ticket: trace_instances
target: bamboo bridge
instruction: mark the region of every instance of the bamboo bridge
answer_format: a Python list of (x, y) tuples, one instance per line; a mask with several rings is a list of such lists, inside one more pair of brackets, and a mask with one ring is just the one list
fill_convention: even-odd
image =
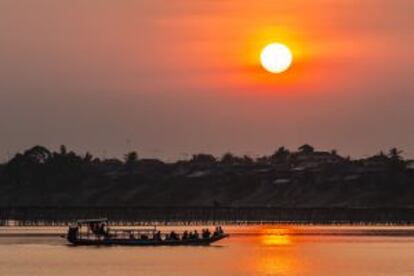
[(373, 224), (394, 225), (414, 225), (414, 208), (290, 208), (268, 207), (196, 207), (192, 206), (178, 207), (148, 207), (144, 206), (126, 207), (51, 207), (0, 207), (0, 226), (51, 226), (66, 225), (80, 219), (107, 217), (112, 225), (146, 225), (150, 224), (163, 225), (229, 224), (330, 224), (369, 225)]

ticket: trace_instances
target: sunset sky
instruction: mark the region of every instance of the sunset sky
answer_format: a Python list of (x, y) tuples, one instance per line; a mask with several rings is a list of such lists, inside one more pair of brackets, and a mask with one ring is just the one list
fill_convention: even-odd
[[(414, 16), (414, 1), (410, 0), (293, 0), (285, 1), (263, 0), (58, 0), (0, 0), (0, 159), (39, 143), (55, 150), (61, 143), (79, 152), (89, 151), (98, 156), (117, 157), (134, 148), (143, 157), (158, 157), (168, 160), (183, 158), (192, 153), (207, 152), (220, 155), (226, 152), (255, 155), (269, 153), (282, 144), (293, 150), (305, 142), (324, 149), (338, 149), (340, 154), (361, 157), (395, 146), (403, 149), (407, 157), (414, 157)], [(270, 74), (259, 65), (260, 50), (270, 42), (282, 42), (291, 49), (294, 57), (293, 65), (285, 74)]]

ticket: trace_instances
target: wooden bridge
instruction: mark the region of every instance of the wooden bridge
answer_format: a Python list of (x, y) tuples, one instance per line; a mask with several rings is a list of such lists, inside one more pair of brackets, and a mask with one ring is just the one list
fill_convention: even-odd
[(108, 218), (113, 225), (145, 225), (149, 224), (168, 225), (207, 224), (250, 224), (263, 223), (286, 224), (389, 224), (414, 225), (414, 208), (288, 208), (266, 207), (153, 207), (137, 206), (135, 207), (0, 207), (0, 225), (41, 226), (66, 225), (78, 219), (82, 219), (104, 217)]

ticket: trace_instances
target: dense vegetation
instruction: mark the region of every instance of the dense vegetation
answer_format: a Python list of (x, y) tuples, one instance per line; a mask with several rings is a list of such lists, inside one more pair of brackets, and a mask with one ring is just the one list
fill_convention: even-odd
[(153, 159), (140, 159), (136, 152), (127, 153), (124, 160), (94, 158), (91, 154), (79, 155), (62, 146), (57, 153), (40, 146), (36, 146), (16, 155), (5, 164), (0, 165), (0, 206), (173, 206), (243, 206), (282, 207), (414, 207), (414, 172), (411, 168), (411, 162), (401, 157), (401, 152), (394, 148), (386, 154), (382, 152), (369, 158), (356, 160), (339, 156), (335, 151), (329, 152), (316, 151), (310, 145), (304, 145), (294, 152), (281, 147), (274, 154), (254, 159), (247, 156), (239, 157), (229, 153), (219, 158), (206, 154), (196, 154), (191, 159), (168, 163)]

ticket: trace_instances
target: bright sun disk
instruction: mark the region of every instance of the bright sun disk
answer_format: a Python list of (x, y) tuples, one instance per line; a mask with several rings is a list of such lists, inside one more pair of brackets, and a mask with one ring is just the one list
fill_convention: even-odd
[(293, 56), (291, 50), (286, 46), (280, 43), (271, 43), (266, 46), (262, 51), (260, 56), (260, 60), (263, 67), (268, 71), (272, 73), (281, 73), (287, 70), (291, 65), (293, 60)]

